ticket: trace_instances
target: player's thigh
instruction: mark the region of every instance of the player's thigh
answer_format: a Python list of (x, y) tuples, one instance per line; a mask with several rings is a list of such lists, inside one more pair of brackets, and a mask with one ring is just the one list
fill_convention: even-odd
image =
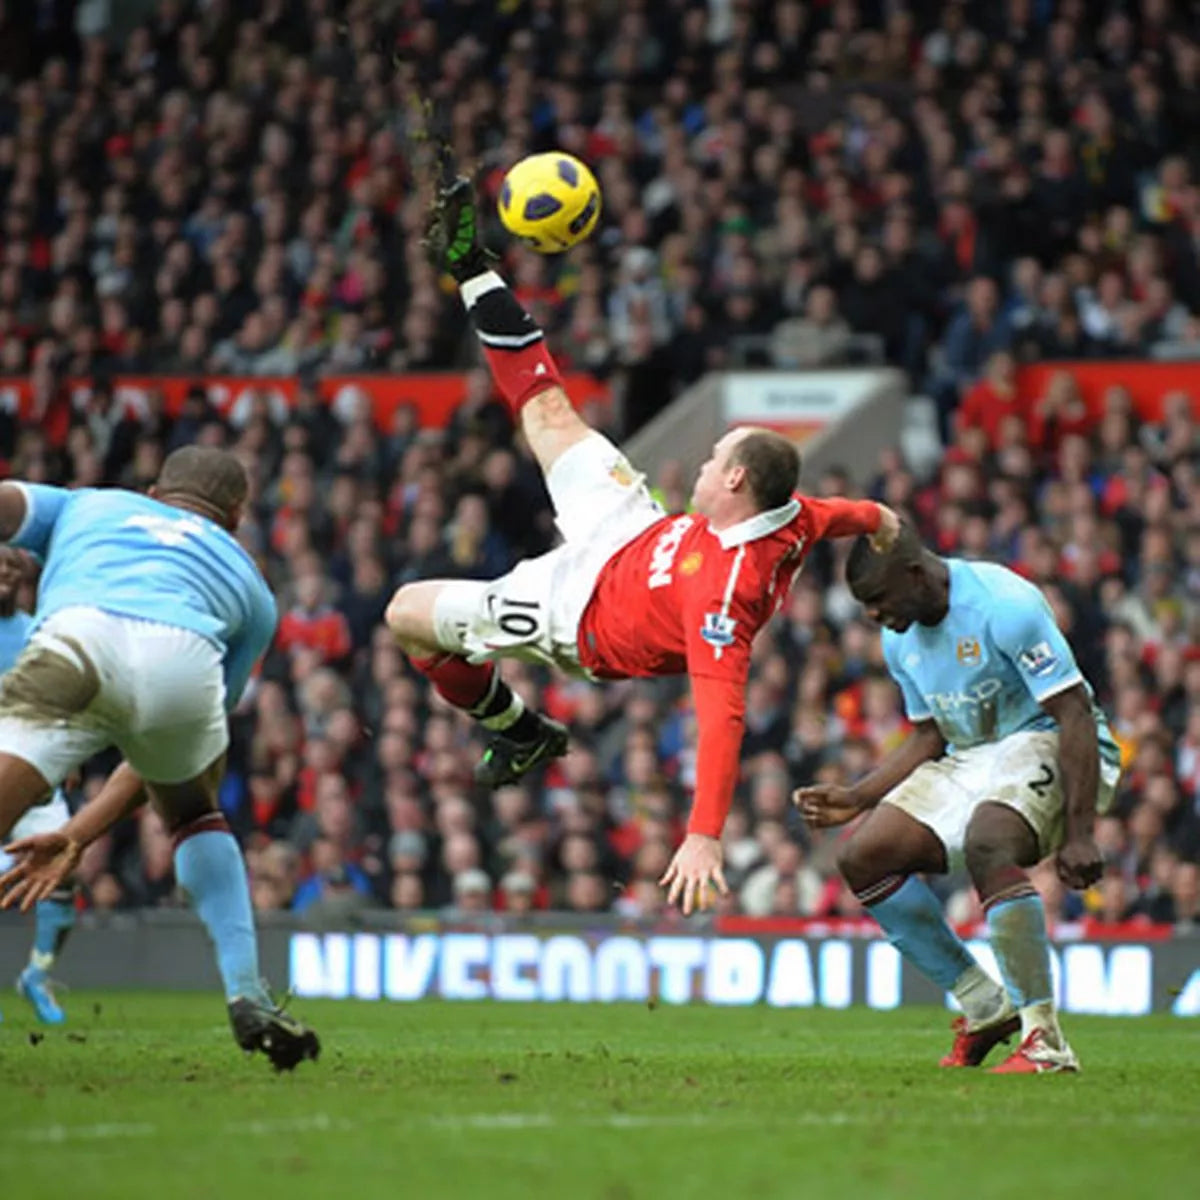
[[(446, 642), (439, 632), (436, 610), (439, 598), (446, 589), (454, 589), (465, 583), (477, 591), (481, 585), (471, 581), (445, 580), (422, 580), (402, 585), (394, 594), (385, 612), (385, 622), (406, 653), (418, 654), (440, 650), (457, 651), (453, 636)], [(460, 595), (458, 599), (460, 604), (464, 598)]]
[(115, 742), (125, 758), (147, 784), (179, 785), (202, 775), (227, 749), (229, 738), (223, 663), (219, 649), (192, 631), (164, 626), (138, 630), (137, 644), (129, 648), (130, 661), (123, 685), (134, 697), (127, 710), (127, 719), (116, 732)]
[(38, 633), (0, 681), (0, 834), (6, 834), (25, 810), (40, 801), (82, 762), (113, 742), (97, 704), (101, 691), (100, 672), (83, 644), (68, 636), (59, 637), (49, 627)]
[(193, 823), (219, 811), (219, 787), (225, 771), (226, 753), (223, 749), (220, 754), (192, 777), (172, 783), (147, 783), (146, 790), (150, 803), (161, 818), (168, 833), (174, 833)]
[(943, 873), (956, 864), (960, 855), (970, 810), (970, 798), (963, 786), (963, 765), (950, 756), (923, 764), (885, 796), (872, 815), (878, 822), (871, 831), (871, 848), (877, 861), (888, 864), (876, 879), (886, 874), (918, 871)]
[(556, 523), (567, 542), (582, 542), (598, 537), (613, 543), (613, 551), (663, 515), (663, 511), (650, 494), (644, 476), (633, 467), (619, 448), (601, 434), (590, 430), (587, 435), (570, 446), (546, 473), (546, 483), (554, 507)]
[(548, 665), (557, 663), (560, 641), (573, 650), (575, 631), (561, 631), (555, 615), (561, 607), (558, 594), (565, 585), (566, 547), (561, 547), (547, 554), (524, 560), (503, 576), (485, 583), (470, 581), (448, 581), (438, 594), (434, 608), (434, 629), (438, 646), (477, 662), (501, 658), (511, 658)]
[(554, 386), (541, 393), (523, 406), (520, 417), (521, 429), (543, 473), (548, 474), (562, 455), (593, 432), (590, 426), (582, 419), (561, 387)]
[(892, 876), (917, 872), (940, 873), (946, 871), (947, 859), (943, 844), (933, 829), (918, 818), (891, 803), (885, 802), (877, 806), (858, 827), (839, 851), (838, 862), (839, 868), (852, 889), (859, 893)]
[(1018, 733), (981, 750), (981, 769), (978, 787), (980, 801), (972, 815), (966, 839), (971, 855), (977, 858), (984, 852), (1020, 854), (1020, 865), (1029, 865), (1054, 852), (1061, 843), (1064, 831), (1062, 777), (1058, 753), (1058, 734), (1052, 731)]

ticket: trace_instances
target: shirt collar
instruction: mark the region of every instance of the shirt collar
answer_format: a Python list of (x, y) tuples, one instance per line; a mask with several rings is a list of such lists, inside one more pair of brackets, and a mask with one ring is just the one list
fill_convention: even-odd
[(799, 500), (794, 497), (784, 505), (770, 510), (762, 511), (736, 524), (719, 531), (712, 529), (710, 524), (710, 530), (718, 539), (723, 550), (743, 545), (750, 541), (765, 537), (779, 530), (792, 521), (800, 511), (801, 505)]

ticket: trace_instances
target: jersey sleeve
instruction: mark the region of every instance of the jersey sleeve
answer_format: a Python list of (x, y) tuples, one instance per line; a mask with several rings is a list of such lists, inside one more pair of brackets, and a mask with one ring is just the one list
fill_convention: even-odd
[(698, 734), (695, 795), (687, 824), (687, 833), (697, 833), (716, 838), (720, 836), (732, 803), (739, 773), (740, 753), (744, 730), (745, 696), (743, 683), (702, 676), (692, 679)]
[(14, 481), (11, 485), (17, 488), (25, 499), (25, 516), (20, 526), (9, 542), (14, 547), (28, 551), (44, 559), (56, 524), (66, 504), (77, 493), (58, 487)]
[(1040, 703), (1084, 681), (1070, 647), (1058, 627), (1048, 604), (1039, 594), (1022, 594), (1006, 594), (998, 603), (989, 623), (991, 637), (998, 650), (1015, 664), (1018, 673), (1033, 698)]
[(757, 582), (755, 570), (743, 546), (735, 556), (727, 574), (721, 570), (689, 596), (683, 611), (687, 664), (696, 710), (698, 735), (695, 795), (687, 831), (718, 838), (730, 807), (738, 776), (741, 744), (744, 730), (745, 690), (754, 635), (766, 616), (760, 609), (767, 590)]
[(231, 713), (240, 700), (254, 666), (266, 651), (274, 635), (278, 618), (276, 602), (265, 583), (260, 581), (254, 592), (249, 619), (237, 636), (229, 642), (225, 662), (226, 711)]
[(800, 497), (801, 503), (808, 516), (814, 539), (849, 537), (874, 534), (879, 528), (881, 514), (879, 505), (872, 501), (856, 501), (838, 497), (825, 499), (809, 497)]
[(913, 723), (932, 719), (932, 713), (922, 693), (912, 678), (901, 664), (898, 648), (886, 629), (880, 639), (887, 669), (900, 688), (907, 717)]

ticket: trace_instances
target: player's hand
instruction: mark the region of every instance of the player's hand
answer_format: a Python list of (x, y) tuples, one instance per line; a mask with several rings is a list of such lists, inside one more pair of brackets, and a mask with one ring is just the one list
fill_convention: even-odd
[(893, 510), (882, 504), (878, 505), (880, 512), (880, 523), (875, 533), (871, 535), (869, 540), (872, 548), (876, 553), (884, 553), (891, 549), (899, 534), (901, 526), (900, 518)]
[(28, 912), (38, 901), (46, 898), (57, 889), (64, 885), (78, 864), (83, 852), (80, 844), (59, 830), (23, 838), (8, 845), (5, 850), (16, 860), (14, 865), (0, 877), (0, 908), (9, 908), (19, 903), (22, 912)]
[(1084, 890), (1099, 880), (1103, 871), (1103, 857), (1093, 837), (1089, 834), (1069, 837), (1056, 854), (1056, 868), (1061, 881), (1068, 887), (1075, 890)]
[(659, 882), (661, 886), (669, 886), (668, 904), (673, 905), (681, 901), (682, 912), (689, 916), (694, 909), (702, 909), (707, 906), (709, 885), (714, 883), (723, 895), (729, 895), (729, 889), (723, 874), (723, 851), (719, 840), (702, 834), (693, 833), (687, 835)]
[(815, 828), (821, 828), (845, 824), (864, 810), (864, 806), (851, 788), (832, 784), (819, 784), (813, 786), (796, 789), (792, 799), (806, 823)]

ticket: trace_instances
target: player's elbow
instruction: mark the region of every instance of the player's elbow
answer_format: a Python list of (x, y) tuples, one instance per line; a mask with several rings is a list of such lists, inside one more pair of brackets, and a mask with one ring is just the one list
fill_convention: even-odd
[(1074, 726), (1084, 725), (1094, 727), (1090, 697), (1084, 685), (1080, 683), (1044, 701), (1042, 707), (1056, 722), (1061, 730)]

